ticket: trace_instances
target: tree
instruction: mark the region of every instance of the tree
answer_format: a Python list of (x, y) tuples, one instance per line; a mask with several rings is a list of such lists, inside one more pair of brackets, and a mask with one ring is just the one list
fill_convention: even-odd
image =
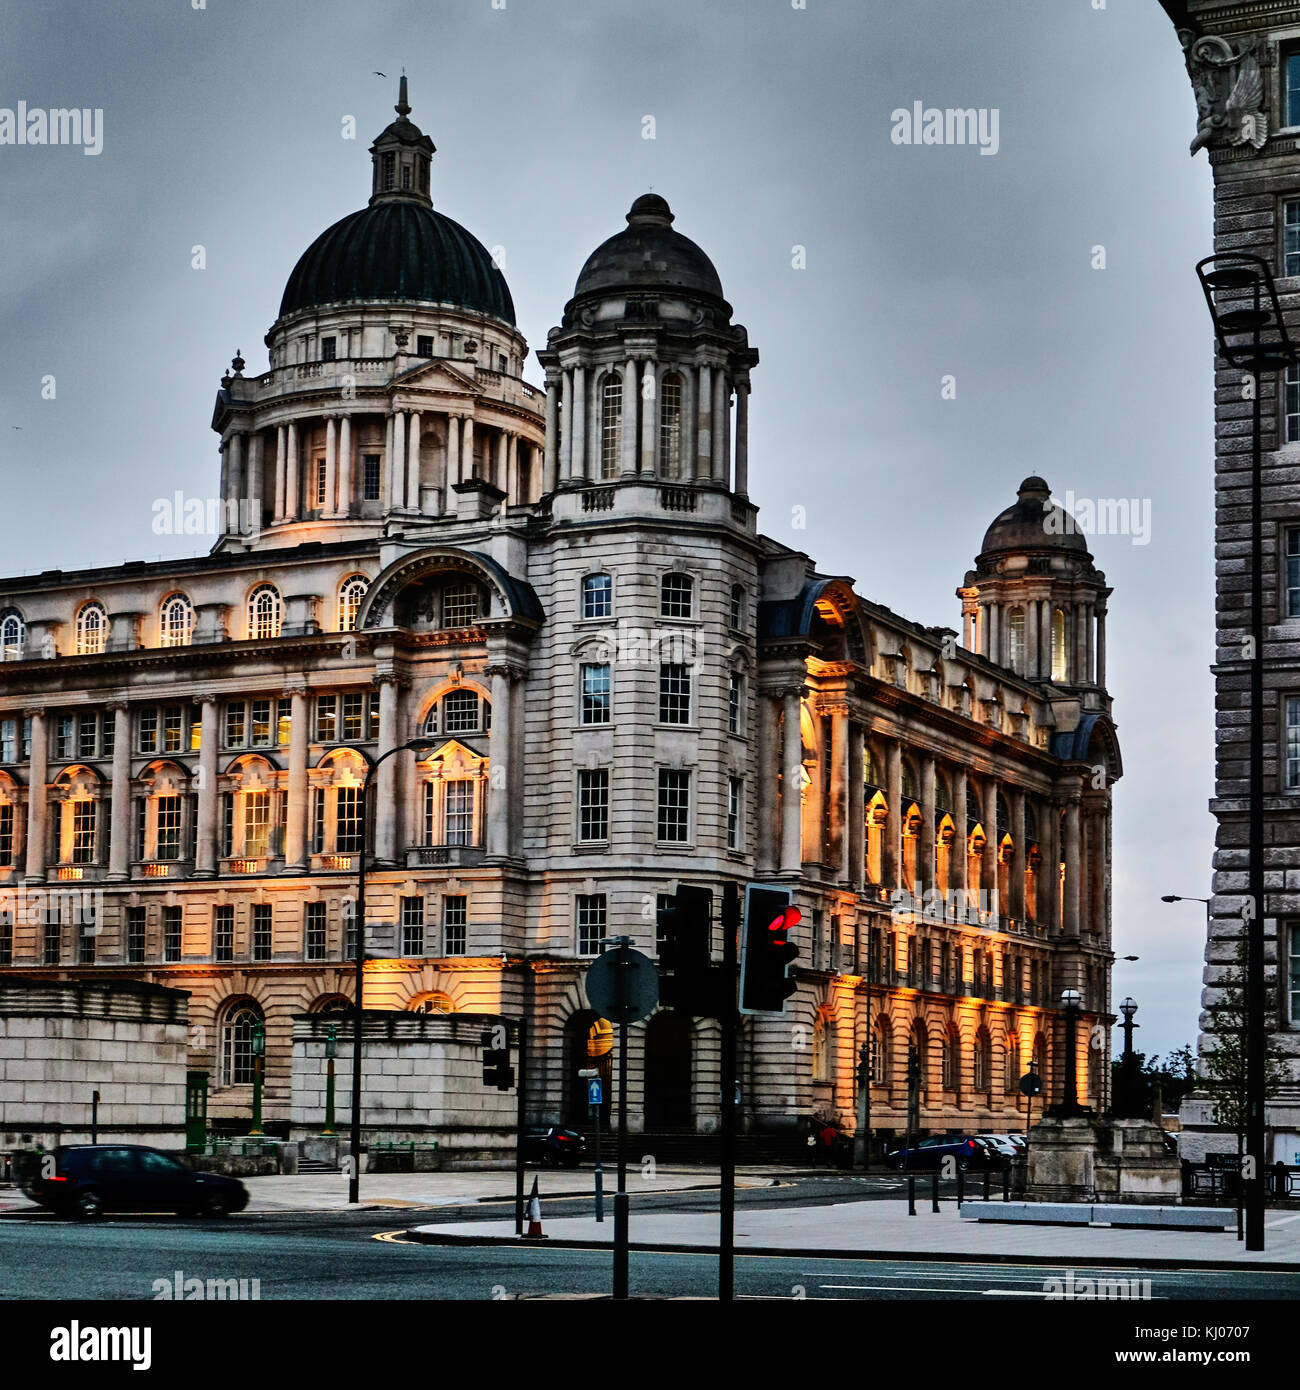
[[(1154, 1098), (1157, 1088), (1160, 1094), (1162, 1111), (1177, 1110), (1184, 1096), (1196, 1085), (1195, 1053), (1188, 1044), (1173, 1050), (1163, 1060), (1158, 1054), (1148, 1059), (1145, 1053), (1135, 1052), (1131, 1085), (1131, 1109), (1135, 1117), (1151, 1117), (1154, 1113)], [(1112, 1061), (1112, 1095), (1118, 1098), (1125, 1095), (1122, 1057)]]

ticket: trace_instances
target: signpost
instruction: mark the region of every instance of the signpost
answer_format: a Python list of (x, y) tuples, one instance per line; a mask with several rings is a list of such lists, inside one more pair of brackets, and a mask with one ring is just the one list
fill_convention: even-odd
[(599, 1071), (593, 1068), (579, 1070), (579, 1077), (588, 1080), (588, 1094), (589, 1112), (593, 1118), (595, 1131), (595, 1218), (598, 1223), (603, 1223), (604, 1210), (603, 1197), (603, 1166), (601, 1156), (601, 1134), (600, 1117), (603, 1104), (603, 1089)]
[(1044, 1087), (1042, 1077), (1031, 1069), (1019, 1080), (1018, 1087), (1020, 1092), (1026, 1096), (1027, 1104), (1025, 1143), (1025, 1182), (1028, 1187), (1028, 1163), (1033, 1097), (1042, 1094)]
[(593, 1010), (619, 1028), (617, 1188), (614, 1199), (614, 1253), (613, 1298), (624, 1300), (628, 1297), (628, 1196), (626, 1192), (628, 1024), (648, 1018), (658, 1004), (658, 971), (648, 957), (632, 949), (630, 937), (620, 936), (606, 939), (611, 948), (598, 957), (588, 969), (585, 984), (588, 1003)]

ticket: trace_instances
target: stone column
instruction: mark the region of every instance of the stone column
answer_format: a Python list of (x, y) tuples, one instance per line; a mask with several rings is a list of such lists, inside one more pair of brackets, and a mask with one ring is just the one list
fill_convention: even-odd
[(506, 664), (488, 667), (492, 682), (492, 729), (490, 737), (490, 766), (492, 770), (488, 788), (488, 810), (486, 843), (488, 855), (507, 858), (511, 853), (511, 829), (510, 822), (513, 780), (512, 733), (513, 728), (512, 707), (515, 671)]
[(455, 484), (460, 481), (461, 455), (460, 449), (462, 417), (450, 414), (447, 418), (447, 449), (445, 479), (442, 500), (442, 511), (445, 516), (455, 513), (455, 495), (453, 489)]
[(739, 496), (747, 497), (748, 477), (747, 442), (747, 408), (749, 385), (744, 381), (737, 381), (736, 386), (735, 466), (734, 492)]
[[(195, 878), (212, 878), (217, 873), (218, 739), (218, 697), (212, 693), (203, 693), (198, 697), (200, 702), (200, 743), (194, 873)], [(125, 814), (128, 834), (130, 828), (129, 805)], [(117, 842), (116, 814), (115, 810), (114, 846)], [(120, 731), (115, 746), (115, 752), (121, 741)]]
[(714, 405), (712, 425), (712, 439), (713, 457), (712, 476), (723, 483), (724, 487), (730, 488), (732, 482), (729, 452), (730, 444), (730, 385), (724, 371), (720, 368), (714, 373)]
[(917, 887), (918, 897), (935, 885), (935, 839), (936, 765), (933, 755), (924, 754), (921, 761), (921, 811), (922, 823), (918, 846)]
[(1106, 683), (1106, 639), (1105, 630), (1106, 610), (1103, 606), (1096, 614), (1097, 627), (1096, 632), (1096, 674), (1095, 678), (1098, 686), (1104, 688)]
[(243, 494), (244, 480), (243, 453), (243, 434), (239, 432), (231, 433), (228, 446), (228, 459), (226, 513), (223, 519), (223, 531), (228, 534), (238, 532), (239, 501)]
[(902, 885), (902, 761), (901, 744), (896, 738), (888, 743), (886, 751), (886, 789), (887, 811), (882, 861), (883, 887), (892, 889)]
[(286, 475), (287, 461), (286, 427), (280, 424), (276, 431), (276, 464), (274, 510), (274, 521), (279, 524), (286, 518), (287, 481)]
[(756, 699), (757, 745), (755, 789), (757, 814), (755, 864), (759, 872), (777, 868), (779, 834), (775, 771), (781, 766), (782, 757), (777, 734), (777, 703), (769, 693), (760, 691)]
[(558, 479), (558, 451), (559, 387), (555, 379), (548, 377), (546, 399), (544, 473), (542, 488), (545, 495), (555, 490)]
[(1023, 789), (1017, 787), (1012, 790), (1011, 813), (1012, 818), (1013, 854), (1009, 873), (1010, 901), (1004, 909), (1007, 915), (1023, 922), (1026, 916), (1025, 906), (1025, 878), (1027, 859), (1025, 797)]
[(422, 411), (410, 411), (409, 435), (407, 453), (407, 475), (406, 500), (408, 508), (417, 512), (422, 511), (421, 498), (420, 448)]
[(639, 390), (635, 360), (627, 360), (622, 371), (622, 407), (620, 477), (634, 477), (637, 472), (637, 409)]
[[(395, 758), (387, 758), (379, 768), (375, 778), (376, 790), (375, 863), (392, 864), (396, 855), (396, 809), (394, 766)], [(377, 758), (397, 745), (397, 723), (398, 687), (396, 674), (389, 672), (375, 676), (380, 696), (380, 725)]]
[(782, 692), (783, 708), (783, 769), (781, 819), (781, 872), (798, 874), (802, 866), (801, 824), (802, 818), (802, 756), (801, 711), (802, 687), (792, 687)]
[(390, 472), (390, 507), (394, 510), (402, 509), (405, 505), (406, 479), (405, 473), (406, 441), (406, 412), (395, 409), (392, 413), (392, 464)]
[(1043, 600), (1040, 606), (1040, 619), (1041, 623), (1040, 644), (1041, 676), (1050, 679), (1052, 674), (1052, 616), (1053, 606), (1051, 600)]
[(948, 893), (956, 895), (958, 905), (965, 906), (968, 880), (968, 864), (967, 860), (968, 842), (967, 769), (960, 765), (954, 772), (952, 781), (953, 797), (954, 842), (949, 859), (949, 882), (947, 886)]
[(829, 831), (825, 857), (836, 869), (836, 876), (841, 881), (847, 881), (849, 874), (849, 838), (847, 816), (847, 773), (849, 726), (847, 706), (835, 706), (825, 711), (831, 722), (831, 745), (827, 793), (829, 800)]
[(285, 507), (285, 519), (291, 521), (298, 519), (300, 511), (300, 494), (301, 472), (299, 453), (298, 431), (296, 422), (291, 422), (287, 425), (285, 470), (286, 476)]
[(337, 514), (343, 518), (352, 515), (352, 485), (353, 467), (351, 425), (350, 416), (344, 415), (340, 418), (339, 431), (338, 480)]
[(28, 882), (39, 883), (45, 880), (47, 837), (48, 727), (45, 709), (36, 707), (23, 710), (24, 716), (31, 719), (31, 752), (28, 783), (28, 807), (26, 861), (26, 878)]
[(512, 502), (519, 504), (525, 503), (528, 499), (523, 496), (520, 479), (519, 458), (519, 437), (512, 433), (507, 436), (507, 450), (506, 471), (504, 487), (507, 495), (506, 500), (508, 505)]
[(337, 515), (337, 427), (336, 416), (330, 415), (326, 419), (325, 472), (326, 479), (325, 498), (321, 513), (325, 518)]
[(980, 887), (985, 896), (984, 908), (996, 914), (998, 833), (997, 826), (997, 801), (998, 785), (991, 775), (985, 778), (983, 790), (983, 804), (981, 816), (985, 833), (985, 844), (981, 864)]
[(508, 447), (507, 436), (504, 430), (497, 430), (495, 445), (495, 463), (493, 467), (493, 483), (503, 491), (508, 491), (507, 483)]
[(572, 389), (573, 430), (571, 464), (573, 477), (583, 479), (587, 478), (587, 401), (585, 368), (580, 365), (574, 367), (572, 373), (573, 384)]
[(287, 819), (285, 829), (284, 849), (285, 871), (292, 873), (306, 873), (306, 826), (308, 807), (308, 781), (307, 764), (308, 742), (308, 697), (304, 687), (293, 687), (285, 692), (291, 698), (291, 732), (289, 752)]
[(712, 370), (708, 364), (699, 366), (698, 378), (697, 457), (696, 478), (707, 479), (712, 477), (712, 459), (713, 449), (711, 428), (713, 399)]
[(844, 875), (852, 889), (860, 893), (865, 885), (865, 731), (862, 725), (850, 722), (848, 738), (848, 804), (847, 869)]
[[(642, 475), (653, 477), (659, 474), (657, 455), (657, 427), (660, 403), (659, 398), (659, 376), (655, 362), (648, 360), (643, 362), (639, 393), (641, 415), (640, 442), (640, 459), (639, 470)], [(645, 388), (648, 381), (652, 386), (653, 394), (647, 397)]]
[(240, 509), (240, 530), (244, 530), (244, 518), (248, 520), (250, 530), (257, 531), (261, 529), (263, 513), (264, 461), (264, 440), (261, 431), (254, 431), (248, 435), (248, 455), (245, 470), (244, 496), (248, 506)]
[(1066, 936), (1075, 937), (1079, 936), (1080, 878), (1081, 852), (1080, 811), (1078, 800), (1068, 802), (1065, 811), (1065, 834), (1064, 857), (1065, 867), (1063, 932)]
[(696, 440), (698, 411), (696, 385), (696, 368), (685, 365), (681, 370), (682, 384), (681, 423), (681, 472), (684, 481), (693, 481), (697, 471)]
[(131, 780), (130, 775), (131, 751), (129, 706), (125, 700), (116, 700), (106, 707), (113, 711), (114, 729), (110, 821), (111, 828), (108, 879), (114, 883), (129, 879), (131, 823)]
[(1094, 670), (1094, 659), (1095, 645), (1093, 615), (1093, 603), (1087, 603), (1083, 609), (1083, 619), (1085, 636), (1084, 649), (1084, 662), (1083, 681), (1088, 682), (1095, 681)]
[(989, 644), (989, 621), (990, 605), (986, 603), (979, 606), (978, 613), (978, 654), (988, 658), (990, 653)]
[(1031, 599), (1024, 604), (1025, 620), (1025, 637), (1026, 675), (1032, 679), (1039, 675), (1039, 647), (1038, 643), (1039, 627), (1039, 601)]
[(461, 452), (461, 481), (466, 481), (475, 476), (475, 422), (473, 416), (467, 416), (464, 420), (464, 425)]
[(562, 479), (567, 480), (573, 477), (574, 436), (579, 431), (579, 424), (575, 419), (573, 395), (573, 372), (567, 368), (563, 373), (561, 387), (562, 394), (561, 415), (563, 426), (560, 454), (560, 472)]
[(990, 605), (987, 611), (989, 620), (988, 657), (994, 664), (1003, 665), (1003, 651), (1002, 614), (1000, 605), (995, 603)]

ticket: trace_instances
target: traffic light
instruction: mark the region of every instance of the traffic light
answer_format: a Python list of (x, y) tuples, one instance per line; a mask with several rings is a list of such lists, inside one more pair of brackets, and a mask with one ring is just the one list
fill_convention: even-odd
[(712, 891), (706, 888), (683, 884), (657, 913), (659, 984), (659, 1003), (692, 1016), (713, 1016), (717, 1007), (717, 984), (711, 960), (712, 923)]
[(480, 1040), (484, 1047), (482, 1054), (482, 1080), (484, 1085), (503, 1090), (513, 1089), (515, 1083), (515, 1073), (510, 1064), (510, 1052), (508, 1046), (493, 1046), (504, 1041), (504, 1027), (482, 1031)]
[(741, 985), (740, 1012), (747, 1013), (783, 1012), (785, 1000), (795, 992), (796, 981), (788, 977), (789, 965), (798, 957), (798, 947), (788, 940), (788, 931), (800, 921), (801, 913), (792, 903), (792, 889), (747, 885), (741, 941)]

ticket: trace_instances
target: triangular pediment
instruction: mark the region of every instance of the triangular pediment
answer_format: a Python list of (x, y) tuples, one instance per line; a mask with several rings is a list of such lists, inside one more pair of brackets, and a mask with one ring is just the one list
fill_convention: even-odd
[(446, 359), (433, 359), (414, 366), (394, 378), (394, 384), (406, 389), (417, 387), (422, 390), (459, 395), (480, 395), (480, 389), (473, 376)]

